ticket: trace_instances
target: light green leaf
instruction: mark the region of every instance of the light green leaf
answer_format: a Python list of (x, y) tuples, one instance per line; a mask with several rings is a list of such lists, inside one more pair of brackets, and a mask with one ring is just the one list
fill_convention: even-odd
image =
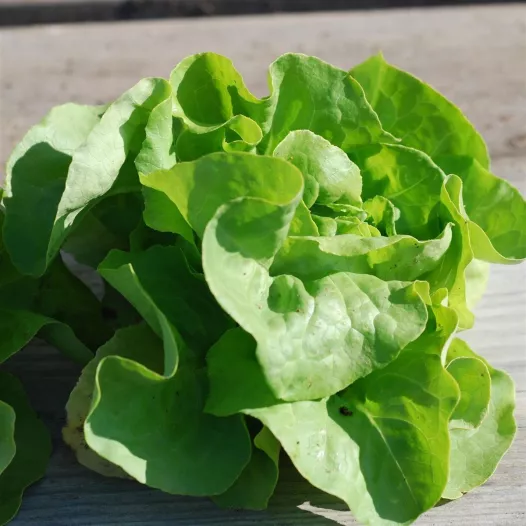
[(338, 231), (338, 224), (337, 220), (331, 217), (325, 216), (319, 216), (312, 213), (312, 219), (316, 225), (317, 229), (319, 232), (320, 236), (327, 237), (331, 237), (336, 235)]
[(359, 378), (392, 361), (404, 346), (416, 338), (423, 331), (427, 318), (425, 307), (410, 283), (395, 281), (386, 282), (373, 276), (338, 272), (320, 279), (303, 281), (291, 275), (270, 276), (266, 266), (283, 241), (282, 233), (290, 221), (290, 204), (274, 204), (254, 198), (243, 198), (223, 206), (207, 225), (203, 241), (203, 268), (210, 289), (222, 307), (243, 329), (252, 334), (258, 344), (257, 354), (266, 377), (276, 396), (285, 400), (303, 400), (319, 398), (335, 393)]
[(203, 129), (195, 129), (189, 128), (183, 131), (179, 137), (176, 144), (177, 158), (181, 161), (191, 161), (210, 153), (223, 151), (228, 152), (242, 151), (251, 152), (255, 151), (255, 147), (262, 140), (262, 133), (261, 129), (255, 121), (243, 115), (236, 115), (223, 124)]
[[(193, 359), (180, 338), (176, 337), (181, 359), (174, 373), (163, 377), (143, 364), (147, 360), (151, 361), (152, 354), (157, 354), (156, 365), (162, 364), (162, 346), (142, 345), (144, 338), (136, 338), (136, 327), (119, 331), (103, 352), (107, 356), (98, 364), (92, 406), (84, 426), (86, 442), (97, 454), (113, 463), (140, 482), (169, 493), (199, 496), (220, 494), (232, 486), (250, 460), (250, 438), (241, 415), (220, 418), (202, 413), (206, 395), (206, 372)], [(131, 353), (140, 361), (122, 357)], [(144, 324), (141, 330), (150, 331)]]
[(460, 389), (460, 400), (451, 418), (450, 429), (476, 429), (481, 423), (486, 415), (490, 401), (490, 374), (484, 362), (476, 358), (460, 357), (449, 361), (447, 368), (448, 372), (453, 376)]
[(447, 499), (454, 499), (482, 484), (492, 475), (501, 459), (511, 445), (516, 432), (516, 424), (513, 414), (515, 407), (515, 390), (513, 381), (509, 375), (502, 371), (493, 368), (482, 358), (472, 351), (466, 343), (459, 339), (455, 339), (450, 346), (448, 353), (448, 360), (451, 364), (460, 359), (480, 360), (486, 365), (491, 381), (489, 406), (482, 422), (476, 429), (467, 429), (451, 428), (451, 451), (449, 481), (442, 496)]
[(291, 222), (288, 234), (292, 236), (319, 236), (319, 231), (315, 219), (303, 201), (300, 201), (297, 206), (294, 217)]
[[(257, 378), (258, 365), (254, 342), (240, 335), (236, 345), (225, 344), (222, 348), (211, 352), (208, 358), (211, 389), (206, 408), (210, 413), (225, 414), (240, 411), (260, 419), (279, 441), (301, 474), (315, 486), (344, 500), (361, 523), (372, 525), (406, 524), (431, 507), (439, 500), (447, 481), (447, 464), (449, 457), (448, 422), (459, 397), (457, 385), (442, 366), (439, 355), (431, 353), (403, 353), (386, 367), (358, 381), (339, 394), (323, 400), (284, 403), (272, 398), (261, 370)], [(225, 375), (220, 373), (232, 367), (232, 371)], [(220, 396), (228, 393), (227, 399)]]
[(423, 81), (393, 66), (385, 61), (382, 55), (378, 54), (352, 69), (351, 74), (361, 84), (370, 103), (378, 115), (385, 130), (402, 139), (404, 145), (423, 151), (434, 159), (440, 155), (466, 155), (477, 160), (485, 167), (489, 167), (489, 155), (484, 141), (472, 125), (457, 107)]
[(400, 216), (400, 210), (395, 207), (388, 199), (380, 195), (376, 195), (363, 204), (364, 209), (372, 220), (374, 225), (388, 236), (395, 236), (397, 232), (395, 223)]
[(459, 317), (460, 328), (466, 329), (472, 327), (474, 322), (474, 316), (468, 305), (468, 301), (472, 301), (473, 296), (468, 299), (468, 293), (473, 294), (473, 290), (469, 288), (466, 282), (466, 271), (473, 260), (473, 254), (470, 236), (469, 226), (460, 211), (462, 207), (462, 182), (457, 176), (449, 176), (442, 186), (441, 193), (441, 201), (438, 213), (443, 221), (454, 223), (451, 244), (440, 265), (421, 278), (430, 283), (432, 292), (445, 287), (448, 291), (448, 305), (456, 310)]
[(273, 202), (288, 202), (294, 199), (294, 208), (301, 198), (303, 187), (303, 178), (299, 170), (288, 162), (278, 158), (251, 155), (246, 153), (215, 153), (191, 162), (177, 164), (170, 170), (157, 172), (140, 178), (143, 185), (164, 192), (174, 204), (188, 224), (202, 237), (206, 225), (221, 205), (239, 197), (253, 196)]
[(273, 152), (276, 147), (292, 130), (308, 130), (322, 137), (346, 152), (359, 145), (393, 141), (393, 137), (382, 129), (378, 117), (369, 104), (360, 85), (347, 73), (317, 58), (299, 54), (287, 53), (278, 58), (270, 67), (271, 95), (268, 99), (271, 105), (269, 130), (257, 150), (267, 153)]
[(141, 325), (137, 325), (117, 331), (113, 339), (99, 349), (94, 357), (84, 368), (76, 385), (70, 394), (66, 407), (67, 423), (62, 432), (63, 439), (75, 453), (79, 463), (100, 474), (107, 476), (124, 478), (128, 476), (122, 469), (101, 457), (87, 446), (84, 435), (84, 424), (91, 407), (98, 366), (105, 357), (117, 354), (123, 357), (141, 363), (153, 371), (162, 374), (164, 363), (162, 344), (155, 334)]
[(176, 163), (175, 146), (175, 142), (181, 130), (181, 126), (178, 121), (173, 118), (172, 113), (172, 100), (169, 96), (152, 109), (148, 118), (145, 128), (145, 136), (139, 152), (135, 160), (135, 166), (138, 173), (147, 174), (160, 169), (169, 169)]
[(276, 255), (270, 270), (273, 275), (284, 274), (291, 274), (303, 280), (319, 279), (335, 272), (350, 272), (362, 274), (372, 274), (384, 280), (415, 280), (438, 266), (449, 247), (453, 236), (451, 225), (447, 227), (437, 239), (426, 241), (420, 241), (409, 236), (375, 237), (365, 237), (349, 234), (330, 237), (314, 237), (310, 236), (298, 237), (292, 236), (287, 238)]
[(213, 127), (221, 126), (235, 116), (243, 115), (252, 119), (258, 123), (264, 122), (268, 103), (253, 96), (246, 87), (241, 76), (235, 69), (231, 61), (225, 57), (214, 53), (201, 53), (188, 57), (180, 62), (172, 72), (170, 78), (170, 83), (174, 94), (173, 109), (174, 115), (182, 119), (191, 130), (202, 133)]
[(3, 202), (6, 212), (4, 231), (5, 243), (16, 267), (23, 273), (42, 274), (46, 265), (45, 256), (60, 200), (65, 188), (68, 171), (75, 151), (84, 144), (91, 131), (99, 122), (104, 111), (103, 107), (66, 104), (55, 108), (38, 124), (31, 129), (9, 157), (6, 169), (6, 188)]
[(275, 149), (272, 155), (285, 159), (299, 168), (305, 179), (305, 185), (303, 200), (309, 209), (315, 202), (322, 204), (342, 203), (361, 206), (361, 197), (362, 181), (358, 167), (352, 163), (344, 152), (321, 137), (307, 130), (300, 130), (289, 133)]
[(476, 258), (493, 263), (516, 263), (526, 258), (526, 203), (519, 191), (508, 182), (495, 176), (475, 160), (467, 157), (444, 156), (436, 160), (445, 172), (457, 175), (462, 179), (463, 187), (463, 211), (470, 220), (470, 232), (474, 254)]
[(11, 462), (0, 474), (0, 524), (6, 524), (15, 516), (21, 504), (23, 493), (27, 487), (43, 477), (51, 452), (51, 443), (49, 435), (45, 427), (32, 410), (20, 382), (12, 376), (4, 372), (0, 372), (0, 400), (11, 407), (16, 415), (14, 431), (14, 440), (16, 444), (16, 452)]
[(464, 274), (466, 282), (465, 287), (466, 301), (467, 307), (472, 311), (481, 299), (486, 289), (489, 277), (490, 269), (490, 264), (484, 261), (474, 259), (466, 266)]
[(364, 200), (371, 199), (378, 195), (388, 199), (394, 206), (400, 210), (400, 216), (396, 224), (397, 232), (401, 234), (408, 234), (421, 239), (427, 239), (437, 236), (442, 228), (440, 219), (437, 212), (441, 191), (445, 176), (441, 169), (424, 153), (415, 149), (397, 145), (374, 145), (355, 149), (350, 152), (350, 157), (360, 168), (364, 182), (362, 196)]
[[(161, 79), (144, 79), (109, 106), (100, 120), (83, 139), (82, 145), (78, 144), (71, 158), (62, 156), (62, 163), (69, 163), (66, 179), (62, 178), (60, 192), (55, 190), (53, 208), (45, 208), (42, 219), (36, 222), (32, 208), (28, 213), (23, 186), (18, 194), (26, 213), (31, 216), (31, 226), (24, 238), (20, 236), (21, 219), (6, 204), (5, 242), (16, 266), (25, 273), (40, 276), (57, 253), (68, 234), (90, 208), (106, 195), (138, 190), (138, 177), (133, 161), (142, 146), (146, 125), (151, 112), (157, 105), (171, 96), (170, 84)], [(16, 182), (14, 176), (10, 187), (14, 197)], [(24, 179), (25, 168), (16, 179)]]

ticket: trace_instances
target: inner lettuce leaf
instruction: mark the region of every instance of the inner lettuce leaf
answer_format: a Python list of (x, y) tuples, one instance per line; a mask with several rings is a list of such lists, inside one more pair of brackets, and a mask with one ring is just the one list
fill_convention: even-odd
[[(485, 141), (457, 107), (422, 81), (390, 65), (379, 54), (347, 72), (307, 55), (288, 53), (274, 60), (268, 72), (269, 95), (254, 97), (230, 60), (214, 53), (200, 53), (182, 60), (167, 79), (146, 77), (107, 106), (60, 105), (26, 135), (8, 160), (0, 217), (0, 364), (38, 335), (85, 367), (67, 405), (63, 436), (81, 463), (104, 475), (131, 478), (167, 493), (210, 497), (219, 507), (259, 510), (268, 506), (278, 480), (280, 456), (287, 455), (301, 475), (316, 487), (345, 501), (359, 522), (371, 526), (408, 525), (443, 499), (456, 499), (488, 480), (515, 436), (513, 381), (456, 337), (475, 324), (476, 305), (485, 291), (490, 264), (518, 263), (526, 257), (526, 202), (515, 188), (492, 173)], [(12, 518), (24, 488), (42, 475), (50, 444), (15, 379), (0, 371), (0, 524)], [(99, 274), (97, 297), (64, 265), (73, 259)]]

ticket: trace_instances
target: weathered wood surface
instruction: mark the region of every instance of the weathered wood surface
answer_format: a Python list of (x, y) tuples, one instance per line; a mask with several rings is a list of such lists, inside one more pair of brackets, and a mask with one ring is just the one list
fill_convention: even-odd
[[(494, 159), (493, 170), (526, 191), (526, 8), (517, 6), (483, 8), (423, 10), (185, 21), (23, 29), (1, 31), (0, 85), (2, 162), (25, 128), (42, 117), (51, 105), (71, 100), (92, 103), (110, 100), (145, 75), (165, 75), (180, 58), (200, 50), (214, 50), (232, 57), (251, 87), (259, 94), (265, 93), (265, 68), (280, 53), (293, 50), (317, 55), (340, 66), (350, 66), (381, 48), (390, 60), (426, 79), (462, 107), (486, 137)], [(79, 371), (50, 349), (36, 343), (21, 353), (9, 366), (24, 380), (34, 404), (53, 431), (55, 450), (47, 478), (28, 492), (15, 526), (139, 525), (212, 526), (257, 524), (264, 526), (355, 524), (341, 503), (310, 488), (286, 468), (268, 513), (222, 512), (206, 500), (174, 497), (128, 482), (104, 479), (76, 465), (72, 454), (61, 444), (59, 434), (63, 419), (63, 405)], [(418, 525), (517, 526), (526, 522), (526, 266), (493, 267), (488, 291), (477, 310), (476, 328), (464, 335), (477, 351), (513, 375), (517, 386), (518, 437), (492, 480), (464, 498), (431, 511), (418, 521)]]

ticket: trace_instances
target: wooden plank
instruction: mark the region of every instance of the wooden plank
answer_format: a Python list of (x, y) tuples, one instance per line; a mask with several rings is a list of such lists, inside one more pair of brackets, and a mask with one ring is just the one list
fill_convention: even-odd
[(424, 79), (458, 104), (486, 137), (493, 157), (526, 154), (526, 102), (525, 75), (526, 39), (524, 33), (526, 21), (526, 4), (487, 7), (423, 9), (206, 19), (77, 26), (52, 26), (0, 30), (0, 166), (4, 164), (10, 151), (28, 128), (42, 118), (51, 106), (69, 101), (98, 103), (110, 101), (145, 76), (167, 76), (174, 65), (187, 55), (206, 50), (213, 50), (232, 58), (252, 89), (261, 96), (266, 93), (266, 71), (269, 64), (279, 55), (290, 50), (315, 55), (344, 68), (354, 65), (379, 50), (383, 50), (388, 59)]
[[(0, 99), (2, 103), (1, 160), (30, 123), (37, 121), (51, 105), (71, 100), (89, 103), (110, 100), (145, 75), (167, 75), (171, 67), (185, 55), (209, 48), (232, 57), (256, 93), (265, 94), (265, 68), (281, 52), (293, 50), (316, 55), (346, 68), (382, 47), (388, 58), (427, 80), (459, 104), (487, 137), (494, 160), (494, 171), (526, 191), (526, 141), (523, 135), (526, 112), (523, 68), (526, 46), (523, 23), (526, 13), (524, 6), (437, 10), (432, 15), (422, 10), (229, 19), (132, 23), (124, 25), (62, 26), (0, 31)], [(60, 440), (64, 403), (79, 371), (47, 347), (36, 342), (21, 353), (8, 365), (24, 380), (34, 404), (52, 430), (55, 448), (47, 479), (29, 490), (15, 526), (105, 526), (115, 524), (150, 526), (258, 525), (265, 526), (355, 524), (343, 504), (309, 487), (288, 468), (284, 469), (279, 487), (268, 513), (222, 512), (207, 500), (169, 496), (131, 482), (104, 479), (80, 467)], [(416, 523), (422, 526), (470, 525), (517, 526), (525, 523), (526, 417), (526, 266), (494, 267), (488, 292), (477, 309), (477, 327), (464, 335), (477, 351), (513, 375), (518, 391), (517, 415), (521, 432), (491, 481), (462, 499), (431, 511)]]

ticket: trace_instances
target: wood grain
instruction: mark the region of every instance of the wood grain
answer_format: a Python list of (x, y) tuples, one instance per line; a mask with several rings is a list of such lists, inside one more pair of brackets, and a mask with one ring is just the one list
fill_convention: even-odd
[[(526, 113), (524, 77), (526, 9), (522, 6), (460, 9), (412, 10), (364, 13), (159, 22), (120, 25), (64, 26), (0, 31), (1, 52), (2, 160), (30, 123), (37, 121), (51, 105), (71, 100), (90, 103), (109, 100), (145, 75), (165, 75), (182, 56), (210, 48), (231, 56), (256, 92), (263, 95), (266, 67), (279, 53), (292, 50), (315, 54), (341, 66), (349, 66), (381, 48), (392, 61), (428, 80), (459, 104), (484, 133), (494, 158), (494, 171), (526, 191)], [(36, 341), (9, 363), (9, 368), (23, 379), (35, 406), (53, 432), (55, 450), (47, 477), (28, 492), (14, 526), (105, 526), (114, 525), (168, 526), (242, 525), (281, 526), (355, 525), (342, 502), (320, 493), (300, 479), (289, 465), (284, 467), (278, 490), (267, 513), (222, 512), (207, 500), (169, 496), (132, 482), (105, 479), (81, 468), (59, 438), (64, 418), (63, 407), (79, 371), (50, 348)], [(458, 501), (431, 510), (416, 523), (422, 526), (518, 526), (526, 523), (526, 266), (493, 267), (487, 293), (478, 307), (476, 327), (463, 335), (478, 352), (513, 375), (517, 386), (518, 437), (491, 481)]]

